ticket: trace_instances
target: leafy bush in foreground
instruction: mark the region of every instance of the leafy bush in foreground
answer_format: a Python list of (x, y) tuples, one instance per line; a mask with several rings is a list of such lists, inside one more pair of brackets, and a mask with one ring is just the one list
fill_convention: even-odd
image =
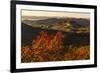
[[(22, 46), (21, 53), (21, 61), (23, 62), (27, 62), (25, 63), (30, 62), (40, 62), (53, 61), (57, 61), (72, 60), (76, 60), (89, 59), (90, 53), (90, 51), (89, 46), (84, 46), (76, 47), (73, 45), (72, 44), (68, 46), (70, 47), (67, 48), (65, 47), (63, 42), (64, 38), (64, 34), (62, 32), (58, 32), (55, 34), (50, 35), (50, 33), (49, 35), (46, 31), (42, 31), (39, 33), (39, 37), (38, 35), (34, 40), (33, 38), (32, 44), (31, 46), (27, 46), (26, 44), (26, 46)], [(69, 49), (67, 50), (65, 52), (65, 49)]]

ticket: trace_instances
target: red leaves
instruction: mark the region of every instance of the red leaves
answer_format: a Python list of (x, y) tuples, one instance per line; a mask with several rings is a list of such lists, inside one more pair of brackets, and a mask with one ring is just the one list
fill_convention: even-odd
[(60, 47), (64, 45), (62, 45), (64, 36), (61, 32), (57, 32), (56, 34), (48, 35), (49, 34), (45, 31), (41, 31), (39, 37), (38, 35), (36, 39), (33, 39), (32, 47), (35, 49), (42, 49), (55, 50), (56, 48), (56, 50), (60, 48), (62, 48)]
[(22, 47), (22, 52), (21, 50), (22, 54), (22, 61), (24, 62), (28, 62), (29, 60), (32, 61), (36, 62), (39, 61), (46, 61), (55, 60), (53, 59), (54, 57), (52, 59), (50, 52), (54, 52), (57, 53), (55, 52), (64, 48), (63, 43), (64, 36), (62, 32), (58, 32), (55, 34), (51, 34), (51, 35), (46, 32), (47, 31), (42, 31), (38, 33), (40, 34), (35, 38), (34, 38), (32, 42), (32, 46), (30, 46), (30, 48), (27, 46)]
[(67, 45), (68, 48), (65, 48), (67, 47), (62, 44), (64, 44), (63, 39), (64, 41), (64, 34), (62, 32), (58, 32), (51, 34), (49, 34), (45, 31), (41, 31), (38, 36), (35, 37), (37, 38), (33, 38), (32, 44), (31, 46), (27, 46), (27, 45), (22, 47), (21, 52), (21, 58), (22, 60), (20, 61), (25, 62), (39, 62), (54, 61), (59, 61), (72, 60), (76, 60), (89, 59), (90, 55), (90, 50), (89, 46), (83, 46), (77, 47), (72, 44), (71, 45)]

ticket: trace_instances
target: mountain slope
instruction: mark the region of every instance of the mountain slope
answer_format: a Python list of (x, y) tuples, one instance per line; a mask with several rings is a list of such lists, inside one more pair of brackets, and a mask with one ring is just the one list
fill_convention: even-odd
[(89, 19), (85, 19), (73, 18), (47, 18), (49, 19), (36, 20), (32, 21), (34, 20), (27, 20), (21, 21), (24, 23), (33, 27), (39, 27), (44, 29), (48, 29), (61, 30), (66, 32), (73, 31), (71, 32), (76, 32), (77, 30), (78, 34), (80, 32), (89, 32), (90, 26), (90, 20)]

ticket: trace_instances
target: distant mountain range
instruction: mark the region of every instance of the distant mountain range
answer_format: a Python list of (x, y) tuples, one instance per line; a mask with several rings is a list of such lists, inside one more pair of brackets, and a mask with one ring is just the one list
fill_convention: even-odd
[(82, 33), (89, 32), (90, 28), (90, 20), (89, 19), (75, 18), (52, 18), (42, 17), (38, 18), (40, 17), (35, 17), (34, 20), (31, 16), (31, 19), (25, 19), (25, 17), (23, 21), (22, 19), (22, 23), (24, 23), (30, 26), (34, 27), (43, 28), (41, 29), (46, 29), (59, 30), (67, 32), (74, 32), (79, 33), (84, 32)]

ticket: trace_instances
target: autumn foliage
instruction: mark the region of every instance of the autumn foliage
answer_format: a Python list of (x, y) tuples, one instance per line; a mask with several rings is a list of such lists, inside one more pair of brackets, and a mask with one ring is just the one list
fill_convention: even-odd
[(61, 32), (57, 32), (54, 34), (49, 34), (45, 31), (41, 31), (37, 37), (33, 39), (32, 44), (31, 46), (25, 45), (27, 46), (22, 46), (21, 53), (21, 61), (24, 62), (40, 62), (53, 61), (57, 61), (72, 60), (89, 59), (90, 53), (89, 46), (78, 47), (72, 46), (74, 45), (69, 45), (69, 48), (66, 48), (66, 45), (65, 47), (63, 42), (64, 40), (64, 34)]
[(84, 46), (80, 47), (72, 47), (74, 48), (70, 47), (68, 51), (64, 56), (64, 60), (80, 60), (89, 59), (90, 55), (90, 51), (89, 46)]
[(58, 32), (54, 35), (48, 35), (47, 32), (41, 31), (39, 36), (34, 40), (33, 39), (32, 45), (32, 49), (36, 50), (34, 49), (38, 50), (43, 49), (52, 50), (56, 50), (64, 48), (63, 47), (63, 39), (64, 37), (62, 33), (60, 32)]

